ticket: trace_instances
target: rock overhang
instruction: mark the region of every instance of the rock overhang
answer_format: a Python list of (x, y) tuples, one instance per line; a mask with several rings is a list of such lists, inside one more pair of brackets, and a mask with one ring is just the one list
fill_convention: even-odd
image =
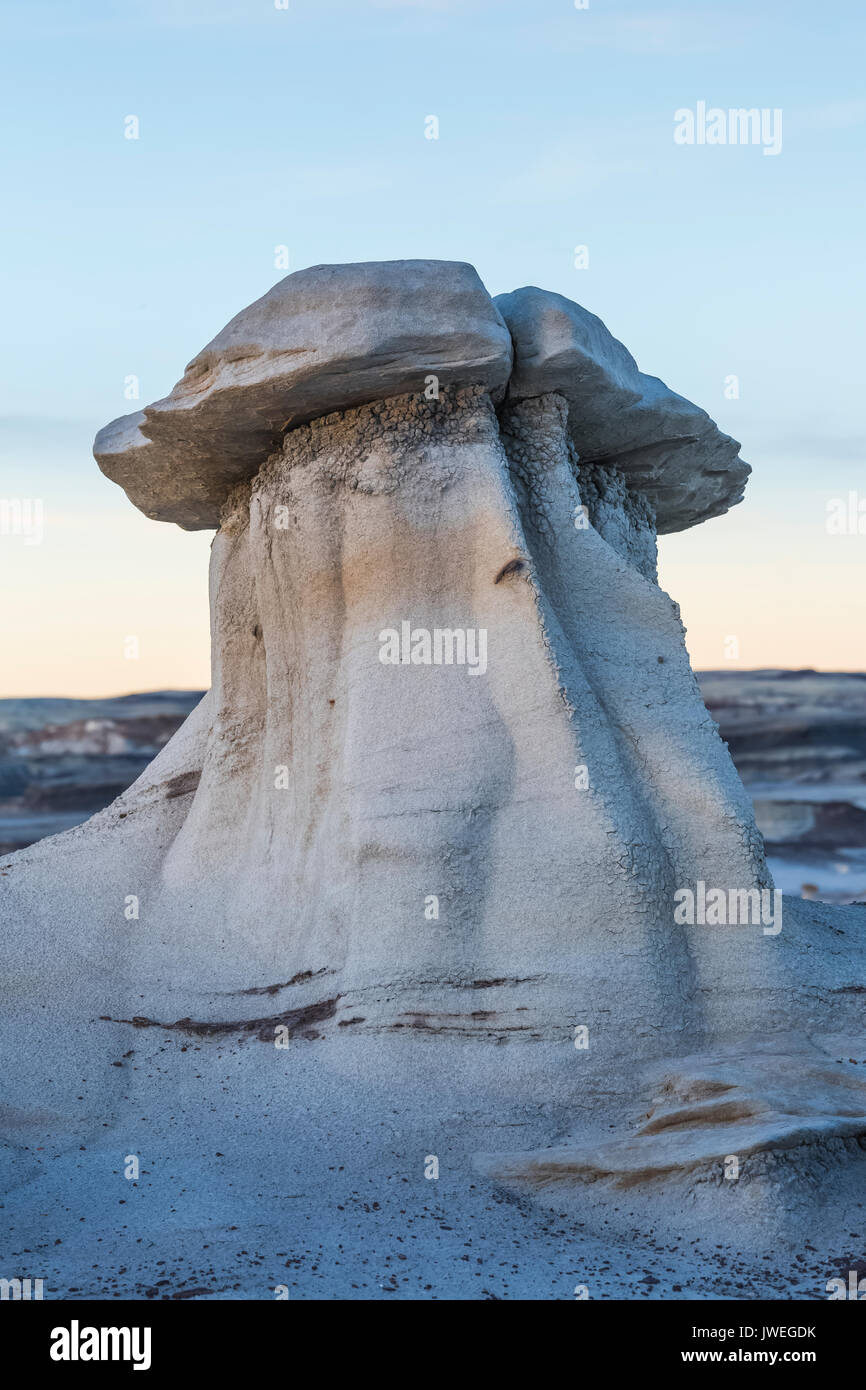
[(597, 316), (561, 295), (529, 285), (494, 299), (508, 327), (514, 344), (514, 362), (507, 393), (509, 400), (522, 400), (553, 390), (564, 396), (569, 403), (568, 429), (581, 462), (618, 467), (630, 485), (644, 493), (654, 508), (659, 533), (676, 532), (723, 513), (741, 500), (750, 468), (739, 456), (739, 443), (721, 432), (706, 412), (667, 387), (663, 381), (640, 371), (633, 357)]
[(231, 488), (255, 474), (287, 430), (338, 410), (427, 389), (434, 377), (437, 388), (484, 387), (497, 404), (557, 392), (569, 402), (569, 433), (581, 461), (619, 468), (629, 485), (644, 493), (654, 508), (659, 532), (677, 531), (722, 513), (741, 499), (749, 468), (739, 457), (739, 444), (720, 432), (706, 413), (639, 370), (633, 358), (597, 317), (560, 295), (528, 286), (492, 300), (473, 267), (463, 262), (408, 260), (315, 266), (290, 275), (233, 318), (193, 360), (167, 397), (105, 426), (96, 437), (93, 450), (100, 467), (147, 516), (193, 530), (218, 528), (221, 508)]

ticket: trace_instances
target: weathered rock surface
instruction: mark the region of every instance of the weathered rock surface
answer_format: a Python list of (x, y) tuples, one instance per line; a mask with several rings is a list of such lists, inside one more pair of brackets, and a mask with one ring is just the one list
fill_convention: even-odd
[[(224, 1225), (235, 1201), (250, 1232), (263, 1226), (257, 1113), (267, 1120), (269, 1163), (284, 1162), (277, 1116), (285, 1109), (286, 1144), (315, 1113), (347, 1170), (336, 1193), (294, 1147), (291, 1181), (315, 1184), (312, 1214), (419, 1175), (428, 1155), (445, 1154), (457, 1206), (480, 1184), (474, 1155), (494, 1150), (493, 1180), (557, 1168), (588, 1221), (604, 1181), (585, 1184), (588, 1151), (598, 1174), (627, 1171), (634, 1191), (706, 1176), (724, 1142), (707, 1131), (733, 1120), (748, 1163), (808, 1137), (798, 1193), (820, 1178), (842, 1221), (865, 1114), (860, 1078), (830, 1081), (832, 1036), (861, 1034), (865, 938), (859, 917), (811, 904), (734, 924), (675, 915), (679, 895), (708, 886), (725, 901), (772, 900), (772, 886), (750, 804), (690, 670), (678, 608), (656, 583), (654, 508), (618, 456), (586, 463), (578, 456), (567, 390), (552, 386), (497, 402), (491, 380), (444, 386), (431, 398), (418, 380), (409, 389), (293, 424), (254, 470), (254, 452), (268, 445), (260, 411), (224, 423), (225, 452), (251, 473), (229, 488), (231, 468), (219, 474), (223, 503), (211, 561), (212, 689), (136, 783), (89, 823), (0, 862), (4, 923), (3, 1088), (9, 1174), (41, 1209), (40, 1154), (63, 1159), (76, 1186), (82, 1151), (132, 1153), (130, 1131), (161, 1136), (155, 1162), (187, 1163), (194, 1192), (211, 1191), (196, 1153), (231, 1154), (242, 1196), (228, 1184), (208, 1221)], [(746, 1178), (741, 1198), (711, 1211), (708, 1230), (771, 1204), (802, 1238), (801, 1199), (778, 1202)], [(164, 418), (193, 422), (223, 408), (194, 379), (195, 406)], [(664, 1124), (644, 1124), (660, 1070), (669, 1079)], [(204, 368), (236, 384), (235, 368), (217, 354)], [(45, 1048), (46, 1006), (63, 1048)], [(701, 1102), (727, 1088), (734, 1108)], [(305, 1143), (318, 1154), (323, 1140), (308, 1123)], [(335, 1249), (349, 1227), (335, 1217)], [(189, 490), (162, 502), (186, 507)], [(667, 1168), (659, 1144), (680, 1156)], [(677, 1220), (679, 1190), (664, 1219)], [(763, 1065), (780, 1073), (768, 1090)]]
[(581, 1183), (604, 1182), (614, 1189), (628, 1189), (644, 1184), (661, 1184), (672, 1178), (724, 1182), (726, 1160), (736, 1159), (726, 1180), (738, 1181), (740, 1165), (750, 1163), (766, 1173), (769, 1159), (798, 1154), (805, 1170), (824, 1141), (856, 1141), (851, 1151), (866, 1150), (866, 1079), (858, 1059), (834, 1056), (839, 1049), (828, 1039), (829, 1053), (798, 1046), (790, 1054), (759, 1046), (710, 1056), (681, 1058), (675, 1071), (660, 1076), (648, 1110), (630, 1135), (594, 1145), (579, 1135), (573, 1142), (533, 1152), (477, 1156), (478, 1169), (522, 1190), (555, 1193)]
[(675, 532), (722, 513), (741, 500), (750, 469), (739, 457), (739, 443), (720, 432), (706, 412), (669, 389), (661, 380), (640, 372), (632, 356), (596, 316), (564, 297), (532, 286), (495, 298), (514, 340), (515, 358), (508, 398), (516, 401), (556, 391), (569, 401), (569, 431), (582, 462), (618, 467), (653, 506), (658, 533)]
[(423, 389), (432, 380), (444, 387), (481, 386), (498, 402), (507, 387), (512, 402), (558, 391), (569, 403), (569, 433), (582, 461), (616, 468), (652, 508), (657, 532), (676, 531), (721, 514), (741, 499), (749, 468), (738, 456), (739, 444), (721, 433), (705, 412), (638, 370), (633, 358), (594, 315), (560, 295), (530, 287), (491, 300), (472, 266), (457, 262), (396, 261), (313, 267), (288, 276), (232, 320), (191, 363), (168, 397), (107, 425), (98, 435), (93, 449), (99, 465), (147, 515), (192, 529), (216, 528), (221, 507), (231, 487), (255, 473), (287, 428), (352, 406)]
[(424, 389), (427, 378), (435, 377), (442, 386), (481, 385), (497, 396), (503, 393), (513, 359), (510, 336), (474, 268), (461, 262), (418, 260), (316, 266), (291, 274), (237, 316), (193, 359), (168, 397), (104, 427), (93, 449), (100, 466), (147, 515), (192, 529), (216, 528), (226, 494), (235, 483), (254, 474), (288, 427), (362, 403)]

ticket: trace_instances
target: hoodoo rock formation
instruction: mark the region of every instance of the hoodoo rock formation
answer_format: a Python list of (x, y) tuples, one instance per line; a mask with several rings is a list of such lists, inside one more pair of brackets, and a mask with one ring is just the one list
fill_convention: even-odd
[(169, 1152), (202, 1134), (246, 1163), (258, 1139), (237, 1115), (241, 1091), (260, 1118), (288, 1103), (312, 1113), (326, 1092), (349, 1144), (360, 1131), (346, 1092), (364, 1093), (368, 1129), (387, 1113), (394, 1169), (451, 1145), (454, 1183), (508, 1185), (546, 1201), (622, 1213), (672, 1199), (720, 1232), (738, 1214), (802, 1233), (816, 1185), (843, 1211), (866, 1163), (865, 934), (860, 911), (787, 901), (774, 894), (751, 807), (691, 673), (678, 608), (656, 583), (656, 536), (720, 515), (741, 498), (749, 467), (705, 413), (644, 373), (593, 314), (535, 287), (491, 299), (468, 264), (408, 261), (313, 268), (291, 275), (235, 318), (192, 362), (170, 396), (101, 430), (94, 449), (99, 465), (147, 515), (191, 529), (216, 528), (211, 560), (212, 688), (180, 731), (127, 793), (85, 825), (0, 863), (5, 929), (4, 1122), (14, 1176), (38, 1190), (38, 1152), (79, 1153), (113, 1133), (125, 1153), (134, 1115), (157, 1127)]

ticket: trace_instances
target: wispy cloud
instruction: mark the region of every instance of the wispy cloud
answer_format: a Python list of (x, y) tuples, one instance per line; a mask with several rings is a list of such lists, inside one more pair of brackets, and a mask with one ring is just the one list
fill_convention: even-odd
[(786, 113), (786, 120), (789, 130), (816, 131), (841, 130), (858, 127), (866, 123), (866, 98), (855, 98), (836, 100), (812, 107)]
[(641, 55), (679, 56), (728, 50), (746, 43), (757, 22), (740, 14), (735, 23), (715, 5), (709, 6), (693, 3), (684, 7), (671, 7), (648, 14), (641, 6), (625, 12), (620, 8), (615, 11), (592, 6), (586, 10), (564, 11), (544, 26), (550, 38), (555, 37), (558, 44), (569, 49), (598, 48)]

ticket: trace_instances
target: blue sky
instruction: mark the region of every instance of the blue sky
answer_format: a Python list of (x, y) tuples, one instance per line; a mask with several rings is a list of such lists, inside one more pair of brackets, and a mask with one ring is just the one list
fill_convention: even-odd
[[(97, 427), (137, 405), (124, 399), (124, 379), (137, 375), (143, 404), (166, 393), (192, 357), (235, 312), (279, 279), (274, 247), (288, 245), (291, 270), (321, 262), (425, 256), (473, 261), (492, 294), (532, 282), (571, 296), (602, 317), (646, 369), (709, 410), (756, 469), (744, 504), (724, 519), (662, 542), (662, 582), (682, 604), (695, 664), (724, 666), (723, 639), (740, 635), (738, 664), (866, 668), (865, 535), (826, 536), (826, 501), (866, 485), (862, 335), (866, 7), (859, 3), (644, 3), (483, 0), (291, 0), (284, 11), (269, 1), (3, 4), (0, 91), (4, 193), (0, 399), (0, 496), (44, 498), (47, 527), (40, 547), (0, 536), (3, 583), (17, 593), (5, 630), (0, 694), (92, 694), (207, 682), (206, 564), (209, 539), (145, 521), (98, 471), (88, 452)], [(676, 146), (673, 112), (703, 100), (710, 106), (782, 109), (783, 149), (775, 158), (752, 146)], [(146, 631), (138, 667), (121, 657), (124, 636)], [(589, 247), (589, 269), (574, 268), (574, 246)], [(425, 117), (439, 117), (439, 140), (424, 139)], [(126, 116), (139, 117), (140, 139), (124, 139)], [(739, 399), (724, 398), (725, 377), (738, 376)]]

